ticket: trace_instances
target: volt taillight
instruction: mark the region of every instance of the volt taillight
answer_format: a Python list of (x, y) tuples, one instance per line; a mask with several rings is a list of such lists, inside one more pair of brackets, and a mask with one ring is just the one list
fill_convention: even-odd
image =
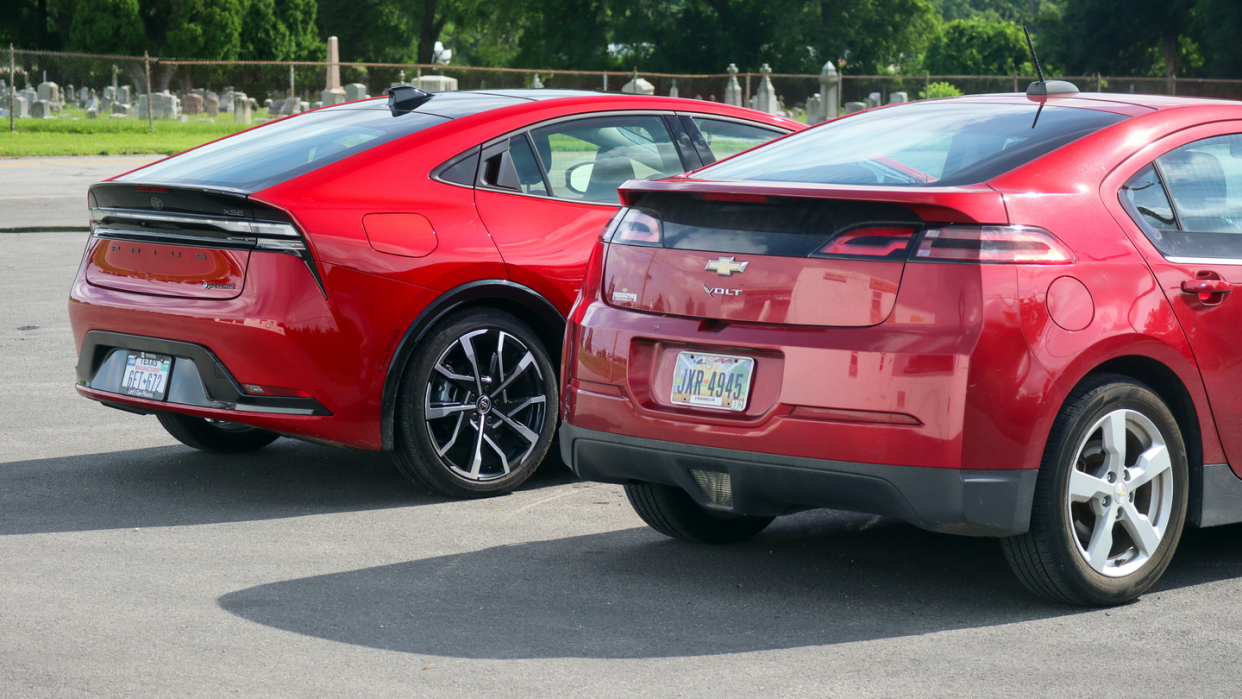
[(1075, 258), (1072, 252), (1050, 232), (1033, 226), (951, 226), (927, 230), (923, 234), (914, 255), (915, 260), (958, 262), (1061, 265), (1073, 263)]
[(891, 257), (904, 259), (910, 242), (916, 232), (916, 228), (903, 226), (868, 226), (847, 231), (834, 237), (814, 253), (813, 256), (853, 256), (887, 258)]
[(658, 247), (662, 246), (662, 230), (660, 220), (637, 209), (628, 209), (611, 233), (609, 242), (628, 245), (647, 246)]

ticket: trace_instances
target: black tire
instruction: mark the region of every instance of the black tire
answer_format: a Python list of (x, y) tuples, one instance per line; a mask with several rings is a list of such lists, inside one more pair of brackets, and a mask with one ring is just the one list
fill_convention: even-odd
[[(510, 313), (490, 308), (473, 308), (450, 316), (433, 328), (416, 349), (404, 371), (394, 423), (395, 460), (401, 472), (416, 485), (436, 494), (457, 498), (479, 498), (509, 493), (530, 477), (549, 450), (557, 426), (558, 379), (544, 344), (528, 325)], [(482, 414), (483, 437), (479, 437), (478, 426)], [(470, 441), (456, 442), (464, 434)]]
[(698, 505), (688, 493), (678, 487), (646, 483), (625, 484), (625, 492), (633, 508), (644, 522), (657, 531), (667, 536), (689, 542), (707, 544), (723, 544), (744, 541), (759, 533), (773, 521), (773, 517), (734, 514), (709, 510)]
[[(1051, 429), (1038, 476), (1029, 530), (1024, 534), (1001, 540), (1005, 558), (1022, 583), (1033, 593), (1059, 603), (1089, 606), (1110, 606), (1130, 602), (1151, 587), (1165, 571), (1175, 551), (1183, 529), (1187, 506), (1188, 468), (1185, 447), (1176, 420), (1160, 398), (1149, 387), (1122, 375), (1099, 375), (1088, 378), (1071, 393)], [(1141, 467), (1157, 461), (1150, 455), (1160, 451), (1154, 440), (1145, 445), (1152, 427), (1160, 432), (1168, 465)], [(1125, 432), (1123, 455), (1109, 450), (1106, 433), (1112, 425)], [(1071, 477), (1075, 483), (1078, 501), (1071, 499)], [(1095, 494), (1085, 500), (1083, 493), (1094, 489)], [(1123, 464), (1119, 475), (1111, 464)], [(1136, 464), (1140, 456), (1153, 460)]]
[(201, 418), (170, 412), (157, 413), (158, 420), (170, 435), (185, 445), (198, 450), (219, 453), (239, 453), (259, 450), (276, 440), (280, 435), (270, 431), (233, 422), (211, 421)]

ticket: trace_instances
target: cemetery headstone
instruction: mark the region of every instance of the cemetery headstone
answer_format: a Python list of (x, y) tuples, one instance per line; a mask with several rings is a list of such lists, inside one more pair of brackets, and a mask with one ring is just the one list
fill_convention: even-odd
[(894, 92), (889, 95), (888, 104), (894, 104), (908, 102), (908, 96), (906, 92)]
[(98, 109), (93, 107), (91, 108), (87, 108), (85, 114), (86, 119), (97, 119), (99, 114)]
[(204, 110), (208, 116), (214, 117), (219, 115), (220, 107), (220, 98), (214, 94), (208, 94), (204, 100)]
[(816, 124), (839, 116), (840, 83), (836, 68), (831, 60), (824, 64), (819, 77), (820, 89), (814, 111), (809, 100), (807, 106), (807, 124)]
[(868, 108), (867, 104), (863, 102), (846, 102), (843, 108), (844, 114), (849, 114), (862, 111)]
[(865, 104), (868, 109), (880, 106), (883, 104), (881, 97), (881, 93), (877, 92), (872, 92), (867, 96)]
[(438, 93), (454, 91), (458, 91), (458, 79), (441, 75), (432, 75), (430, 76), (423, 76), (417, 80), (417, 87), (425, 91), (433, 93)]
[(189, 115), (199, 115), (202, 111), (203, 97), (192, 92), (181, 97), (181, 109), (184, 114)]
[(642, 78), (632, 79), (623, 86), (620, 92), (631, 94), (654, 95), (655, 92), (654, 85)]
[(52, 118), (52, 103), (47, 100), (37, 100), (30, 106), (30, 118)]
[(766, 63), (761, 66), (760, 71), (762, 78), (755, 95), (752, 99), (752, 108), (758, 111), (769, 114), (776, 114), (780, 112), (779, 102), (775, 93), (775, 89), (770, 80), (771, 68)]
[(334, 105), (346, 102), (344, 89), (339, 88), (328, 88), (321, 91), (320, 98), (324, 105)]
[(367, 98), (369, 96), (367, 93), (367, 86), (360, 83), (351, 83), (344, 86), (346, 97), (346, 101), (353, 101)]
[(43, 82), (38, 85), (37, 92), (37, 100), (52, 103), (60, 101), (60, 95), (59, 86), (53, 82)]
[(249, 100), (239, 93), (235, 93), (233, 103), (233, 112), (235, 122), (248, 124), (252, 122), (251, 105)]
[(112, 115), (129, 116), (132, 111), (130, 105), (122, 102), (114, 102), (112, 106)]
[(727, 69), (730, 76), (726, 85), (724, 97), (724, 103), (733, 106), (741, 107), (743, 100), (743, 93), (736, 76), (739, 71), (735, 64), (730, 64)]

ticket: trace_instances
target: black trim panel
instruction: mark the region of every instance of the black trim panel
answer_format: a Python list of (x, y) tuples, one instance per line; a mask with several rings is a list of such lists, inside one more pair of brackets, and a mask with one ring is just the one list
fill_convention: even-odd
[(715, 509), (692, 475), (690, 469), (729, 473), (732, 486), (732, 512), (772, 516), (807, 508), (829, 508), (896, 517), (931, 531), (974, 536), (1011, 536), (1027, 531), (1038, 470), (966, 470), (858, 463), (763, 454), (645, 439), (585, 429), (566, 423), (559, 429), (562, 457), (576, 474), (588, 480), (618, 483), (641, 481), (681, 487), (702, 505)]
[(201, 345), (173, 340), (94, 330), (86, 333), (76, 370), (79, 383), (91, 382), (113, 349), (126, 349), (191, 358), (198, 370), (198, 374), (209, 399), (235, 405), (237, 410), (244, 411), (249, 407), (261, 412), (284, 412), (325, 416), (332, 414), (321, 404), (313, 398), (257, 396), (246, 393), (215, 354), (209, 349)]
[(1191, 510), (1188, 516), (1189, 521), (1199, 527), (1209, 527), (1242, 522), (1242, 482), (1227, 464), (1205, 464), (1202, 468), (1202, 478), (1200, 498), (1191, 497)]

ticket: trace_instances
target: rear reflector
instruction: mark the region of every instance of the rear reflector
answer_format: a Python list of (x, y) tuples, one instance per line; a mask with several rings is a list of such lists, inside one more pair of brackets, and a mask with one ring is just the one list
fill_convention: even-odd
[(916, 231), (913, 227), (872, 226), (853, 229), (836, 236), (814, 253), (813, 256), (855, 256), (879, 258), (895, 257), (905, 259), (907, 248)]
[(1050, 232), (1040, 228), (1029, 226), (955, 226), (929, 230), (924, 232), (913, 259), (960, 262), (1061, 265), (1073, 263), (1075, 258), (1072, 252)]
[(662, 240), (661, 223), (658, 219), (637, 209), (630, 209), (625, 214), (614, 231), (610, 242), (622, 244), (658, 247), (662, 246)]

